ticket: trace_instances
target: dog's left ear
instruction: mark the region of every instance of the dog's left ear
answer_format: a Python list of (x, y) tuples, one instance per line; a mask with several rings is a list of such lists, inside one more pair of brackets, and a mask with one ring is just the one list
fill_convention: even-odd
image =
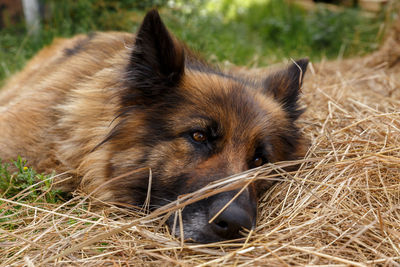
[(184, 72), (185, 58), (183, 46), (171, 35), (162, 21), (157, 10), (153, 9), (147, 13), (140, 27), (136, 36), (135, 41), (128, 68), (127, 78), (131, 83), (132, 89), (141, 91), (141, 96), (151, 98), (165, 94), (168, 89), (177, 85), (180, 81)]
[(299, 107), (298, 101), (305, 72), (306, 72), (309, 61), (310, 60), (306, 59), (301, 59), (291, 64), (287, 69), (279, 71), (271, 75), (265, 79), (264, 84), (264, 92), (268, 95), (272, 95), (277, 101), (281, 103), (283, 107), (288, 113), (290, 118), (295, 120), (301, 115), (302, 111)]

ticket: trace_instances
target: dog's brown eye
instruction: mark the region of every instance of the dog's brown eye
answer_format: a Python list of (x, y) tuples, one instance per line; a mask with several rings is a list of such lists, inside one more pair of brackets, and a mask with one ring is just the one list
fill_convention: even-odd
[(258, 167), (262, 165), (263, 163), (263, 159), (260, 157), (255, 157), (253, 161), (253, 163), (254, 167)]
[(200, 131), (196, 131), (198, 132), (194, 132), (192, 135), (193, 140), (197, 142), (202, 143), (206, 141), (207, 139), (207, 138), (206, 134)]

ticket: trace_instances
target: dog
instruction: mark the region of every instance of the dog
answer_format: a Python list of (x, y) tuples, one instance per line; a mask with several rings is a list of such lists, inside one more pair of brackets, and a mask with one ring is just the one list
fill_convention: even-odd
[[(60, 184), (60, 188), (67, 192), (80, 188), (102, 200), (141, 206), (145, 202), (149, 185), (149, 169), (151, 173), (150, 207), (154, 209), (175, 200), (180, 196), (197, 190), (216, 180), (273, 162), (296, 159), (304, 155), (304, 138), (295, 122), (303, 111), (299, 103), (302, 81), (308, 65), (308, 59), (298, 60), (284, 69), (257, 79), (251, 79), (222, 70), (208, 64), (169, 32), (155, 9), (147, 13), (136, 35), (115, 32), (80, 35), (70, 39), (58, 39), (38, 53), (21, 72), (12, 77), (0, 92), (0, 157), (4, 160), (14, 159), (19, 155), (38, 171), (45, 173), (69, 173), (72, 178)], [(208, 222), (238, 191), (223, 192), (186, 206), (182, 212), (184, 238), (203, 243), (239, 238), (241, 228), (252, 229), (256, 224), (258, 195), (266, 190), (265, 186), (250, 184), (214, 221)], [(170, 218), (166, 222), (171, 228), (174, 220)]]

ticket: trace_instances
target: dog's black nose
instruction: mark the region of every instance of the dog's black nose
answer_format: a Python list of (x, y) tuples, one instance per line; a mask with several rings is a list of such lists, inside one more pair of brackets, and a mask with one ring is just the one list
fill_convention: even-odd
[[(221, 213), (211, 222), (211, 227), (215, 234), (222, 239), (226, 239), (239, 238), (240, 236), (239, 231), (244, 228), (249, 230), (253, 228), (255, 224), (256, 217), (254, 212), (254, 208), (248, 209), (244, 206), (240, 205), (240, 202), (234, 201)], [(222, 209), (224, 205), (221, 205), (222, 201), (217, 201), (212, 203), (210, 209), (210, 220)]]

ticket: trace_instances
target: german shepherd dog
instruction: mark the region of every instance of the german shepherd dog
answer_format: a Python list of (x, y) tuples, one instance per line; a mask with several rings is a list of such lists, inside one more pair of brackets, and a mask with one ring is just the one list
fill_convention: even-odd
[[(156, 10), (151, 10), (146, 15), (136, 35), (125, 33), (97, 33), (77, 36), (71, 39), (59, 39), (36, 55), (21, 72), (12, 77), (0, 92), (0, 158), (5, 160), (14, 159), (19, 155), (40, 173), (68, 172), (73, 178), (62, 184), (62, 189), (69, 192), (79, 187), (103, 200), (140, 206), (146, 201), (150, 169), (152, 173), (150, 206), (156, 208), (176, 200), (179, 196), (195, 191), (216, 180), (271, 162), (296, 159), (304, 154), (304, 139), (295, 122), (302, 112), (298, 102), (302, 82), (308, 63), (308, 59), (301, 59), (282, 70), (256, 80), (225, 72), (208, 64), (174, 37), (166, 28)], [(242, 228), (252, 229), (255, 225), (257, 212), (257, 195), (267, 189), (251, 183), (212, 223), (208, 222), (238, 191), (223, 192), (186, 206), (182, 212), (184, 238), (205, 243), (241, 237), (238, 231)], [(174, 222), (170, 218), (167, 222), (171, 228)]]

